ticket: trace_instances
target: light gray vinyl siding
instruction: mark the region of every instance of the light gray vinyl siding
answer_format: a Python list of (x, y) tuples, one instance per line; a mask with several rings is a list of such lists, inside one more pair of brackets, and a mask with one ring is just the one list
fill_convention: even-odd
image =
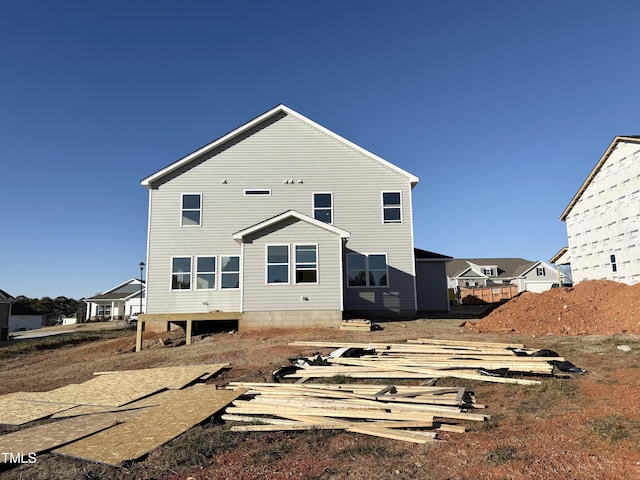
[[(341, 238), (336, 234), (297, 219), (289, 219), (267, 228), (245, 240), (244, 251), (245, 267), (243, 280), (244, 304), (244, 311), (295, 310), (341, 310), (340, 260), (341, 250)], [(267, 245), (289, 245), (289, 284), (267, 284), (266, 273), (266, 253)], [(318, 275), (318, 283), (295, 283), (295, 245), (317, 245)]]
[(416, 282), (418, 310), (429, 311), (449, 311), (449, 305), (447, 285), (446, 268), (445, 262), (422, 262), (418, 261), (416, 264)]
[[(290, 209), (313, 217), (312, 192), (333, 192), (333, 224), (351, 233), (346, 249), (363, 253), (386, 253), (389, 264), (389, 289), (344, 289), (344, 310), (378, 309), (415, 310), (412, 231), (411, 192), (410, 181), (407, 177), (293, 116), (282, 115), (195, 161), (153, 184), (151, 194), (148, 276), (149, 312), (202, 311), (201, 292), (170, 292), (170, 256), (225, 254), (241, 254), (240, 244), (232, 239), (232, 234)], [(197, 227), (180, 227), (181, 193), (202, 193), (202, 225)], [(402, 193), (403, 222), (383, 224), (381, 191), (397, 191)], [(209, 307), (223, 309), (239, 304), (239, 298), (221, 298), (220, 292), (211, 292)], [(271, 196), (245, 196), (244, 189), (271, 189)]]

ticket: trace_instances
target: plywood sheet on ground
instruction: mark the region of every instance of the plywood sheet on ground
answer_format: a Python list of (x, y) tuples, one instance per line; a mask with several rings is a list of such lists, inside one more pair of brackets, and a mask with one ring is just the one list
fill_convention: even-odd
[(113, 426), (121, 422), (132, 419), (140, 411), (130, 411), (126, 412), (102, 414), (59, 420), (54, 422), (25, 429), (0, 436), (0, 452), (41, 453), (82, 438)]
[(159, 406), (145, 410), (143, 414), (130, 421), (73, 443), (54, 451), (59, 454), (117, 466), (129, 460), (137, 459), (203, 421), (220, 410), (241, 395), (244, 391), (217, 390), (214, 386), (203, 386), (164, 392)]
[(69, 409), (70, 405), (40, 403), (23, 400), (29, 397), (30, 392), (17, 392), (0, 396), (0, 424), (17, 425), (21, 425), (29, 422), (48, 417), (53, 414)]
[(31, 394), (26, 399), (34, 401), (80, 405), (89, 405), (118, 407), (153, 394), (165, 389), (177, 389), (182, 388), (206, 374), (216, 372), (228, 366), (228, 364), (211, 364), (206, 365), (170, 367), (136, 370), (121, 371), (106, 375), (100, 375), (84, 383), (68, 385), (51, 391)]

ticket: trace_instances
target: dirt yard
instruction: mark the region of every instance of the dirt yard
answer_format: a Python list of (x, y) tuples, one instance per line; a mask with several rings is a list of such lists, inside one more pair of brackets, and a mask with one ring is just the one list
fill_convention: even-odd
[[(507, 385), (453, 379), (439, 380), (437, 385), (462, 386), (475, 392), (477, 402), (486, 405), (492, 421), (465, 425), (467, 433), (441, 433), (441, 441), (424, 446), (332, 430), (297, 432), (229, 432), (229, 425), (215, 419), (194, 428), (150, 454), (147, 458), (121, 469), (45, 454), (39, 455), (35, 464), (26, 464), (0, 472), (2, 479), (199, 479), (526, 479), (640, 479), (640, 313), (640, 289), (606, 282), (586, 282), (570, 290), (558, 289), (542, 294), (526, 294), (515, 298), (478, 322), (461, 319), (424, 319), (378, 323), (383, 329), (370, 332), (330, 330), (290, 330), (256, 333), (218, 333), (196, 338), (192, 345), (180, 345), (180, 333), (145, 337), (145, 350), (134, 354), (135, 332), (131, 330), (101, 332), (102, 338), (86, 339), (75, 344), (58, 342), (46, 349), (12, 353), (0, 347), (0, 394), (21, 391), (43, 391), (92, 379), (93, 372), (206, 363), (230, 363), (233, 367), (212, 381), (221, 386), (231, 380), (270, 381), (272, 370), (289, 363), (287, 359), (315, 353), (316, 349), (287, 346), (289, 341), (338, 339), (345, 342), (400, 341), (425, 337), (455, 340), (524, 343), (527, 347), (552, 349), (588, 372), (582, 375), (565, 374), (557, 378), (544, 378), (540, 386)], [(0, 433), (8, 433), (16, 428), (0, 427)], [(158, 346), (160, 337), (170, 346)]]

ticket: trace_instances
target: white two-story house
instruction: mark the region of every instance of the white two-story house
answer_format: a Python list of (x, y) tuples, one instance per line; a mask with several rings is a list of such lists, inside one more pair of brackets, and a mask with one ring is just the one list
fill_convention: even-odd
[[(373, 315), (401, 316), (415, 314), (417, 307), (412, 215), (412, 190), (419, 178), (369, 152), (281, 104), (218, 139), (153, 174), (140, 182), (149, 190), (149, 221), (146, 296), (147, 315), (218, 312), (238, 312), (243, 326), (328, 325), (342, 319), (345, 312)], [(442, 293), (446, 306), (446, 283)]]
[(560, 219), (566, 223), (568, 246), (567, 250), (561, 250), (554, 260), (559, 263), (570, 263), (573, 282), (578, 283), (585, 280), (604, 279), (630, 284), (640, 283), (640, 136), (616, 136), (606, 150), (561, 215)]

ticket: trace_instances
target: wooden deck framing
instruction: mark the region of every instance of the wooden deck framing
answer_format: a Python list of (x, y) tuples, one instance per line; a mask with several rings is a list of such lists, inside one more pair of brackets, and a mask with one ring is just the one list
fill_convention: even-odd
[(142, 350), (142, 336), (145, 329), (145, 323), (154, 324), (154, 331), (168, 331), (172, 323), (177, 325), (184, 329), (186, 333), (186, 344), (190, 344), (192, 339), (193, 322), (208, 321), (223, 321), (236, 320), (239, 322), (242, 316), (241, 312), (209, 312), (205, 313), (184, 313), (162, 314), (143, 314), (139, 315), (137, 325), (136, 348), (136, 353)]

